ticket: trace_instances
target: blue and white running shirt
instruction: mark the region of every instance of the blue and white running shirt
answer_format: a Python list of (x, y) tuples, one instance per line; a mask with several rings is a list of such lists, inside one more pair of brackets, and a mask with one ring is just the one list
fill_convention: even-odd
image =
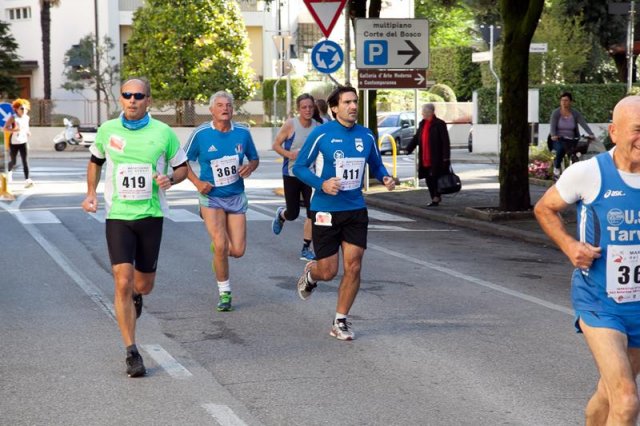
[[(345, 127), (336, 120), (315, 128), (311, 133), (298, 154), (293, 170), (294, 175), (314, 189), (310, 208), (314, 211), (345, 211), (361, 209), (366, 207), (362, 191), (365, 164), (369, 165), (371, 174), (381, 181), (388, 173), (382, 162), (374, 136), (370, 130), (356, 123), (351, 127)], [(337, 195), (327, 195), (322, 190), (322, 182), (334, 177), (341, 177), (341, 188)], [(315, 163), (315, 173), (308, 168)]]
[(242, 165), (245, 155), (249, 161), (260, 159), (259, 158), (255, 145), (248, 129), (231, 124), (231, 129), (227, 132), (222, 132), (214, 128), (212, 121), (201, 125), (192, 132), (185, 148), (188, 160), (198, 162), (200, 167), (199, 179), (210, 183), (214, 186), (208, 195), (216, 197), (227, 197), (244, 193), (244, 183), (237, 170)]

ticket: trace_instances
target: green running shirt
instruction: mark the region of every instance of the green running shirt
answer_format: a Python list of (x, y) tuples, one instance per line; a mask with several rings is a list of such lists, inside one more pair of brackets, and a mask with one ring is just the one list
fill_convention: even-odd
[(119, 117), (103, 123), (99, 128), (95, 143), (90, 147), (90, 151), (95, 157), (106, 160), (105, 183), (104, 193), (106, 214), (107, 219), (135, 220), (148, 217), (162, 217), (168, 213), (168, 205), (164, 191), (160, 190), (154, 178), (156, 173), (167, 174), (169, 166), (175, 167), (185, 162), (186, 156), (174, 131), (166, 124), (151, 118), (148, 125), (138, 130), (130, 130), (123, 127)]

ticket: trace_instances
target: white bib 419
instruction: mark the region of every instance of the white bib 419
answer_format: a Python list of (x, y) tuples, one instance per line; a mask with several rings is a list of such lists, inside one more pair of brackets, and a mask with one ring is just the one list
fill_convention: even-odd
[(211, 161), (211, 167), (215, 186), (220, 187), (232, 184), (239, 180), (238, 170), (239, 168), (239, 159), (238, 155), (231, 155), (216, 159)]
[(341, 185), (340, 190), (351, 190), (359, 188), (361, 186), (363, 175), (365, 162), (365, 158), (338, 158), (336, 161), (336, 177), (341, 178)]
[(640, 245), (609, 245), (607, 248), (606, 271), (606, 288), (608, 297), (612, 298), (615, 302), (620, 303), (635, 302), (640, 301)]
[(150, 199), (152, 195), (152, 168), (151, 164), (119, 164), (116, 176), (116, 185), (118, 197), (123, 200), (143, 200)]

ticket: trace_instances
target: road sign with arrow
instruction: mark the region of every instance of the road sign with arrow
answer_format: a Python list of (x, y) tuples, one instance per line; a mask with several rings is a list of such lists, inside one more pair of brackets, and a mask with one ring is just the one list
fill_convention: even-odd
[(330, 40), (323, 40), (316, 44), (312, 50), (311, 55), (312, 64), (316, 70), (322, 73), (329, 74), (338, 70), (342, 65), (344, 61), (344, 54), (340, 46), (336, 43)]
[(427, 69), (429, 64), (429, 27), (427, 19), (357, 19), (355, 25), (356, 53), (356, 68), (361, 69)]
[(425, 89), (433, 85), (434, 81), (428, 81), (425, 76), (426, 70), (392, 70), (370, 69), (358, 70), (358, 89)]

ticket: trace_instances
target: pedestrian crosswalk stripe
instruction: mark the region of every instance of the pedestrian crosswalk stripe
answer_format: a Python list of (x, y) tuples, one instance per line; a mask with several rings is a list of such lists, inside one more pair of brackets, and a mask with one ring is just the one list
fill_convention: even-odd
[(247, 221), (272, 221), (273, 219), (273, 215), (268, 215), (264, 214), (252, 209), (249, 209), (246, 214), (246, 217)]
[(203, 222), (199, 215), (185, 209), (171, 209), (168, 218), (174, 222)]
[[(171, 208), (167, 219), (173, 222), (182, 223), (187, 222), (203, 222), (199, 215), (191, 210)], [(410, 218), (373, 209), (368, 209), (369, 218), (375, 220), (383, 222), (416, 222)], [(272, 221), (275, 213), (275, 209), (271, 214), (270, 210), (260, 206), (250, 206), (246, 214), (247, 221)], [(29, 218), (25, 218), (26, 222), (21, 223), (61, 223), (53, 214), (48, 211), (34, 211), (32, 212), (23, 212), (22, 215), (29, 215)], [(105, 211), (100, 209), (98, 212), (88, 214), (100, 223), (105, 223)], [(306, 216), (304, 209), (301, 209), (299, 218), (302, 222)]]
[(392, 214), (373, 209), (368, 209), (368, 215), (370, 219), (372, 219), (389, 222), (415, 222), (415, 220), (395, 214)]
[(18, 220), (23, 224), (49, 224), (60, 223), (60, 221), (54, 214), (47, 210), (36, 210), (32, 211), (20, 211), (15, 215)]

